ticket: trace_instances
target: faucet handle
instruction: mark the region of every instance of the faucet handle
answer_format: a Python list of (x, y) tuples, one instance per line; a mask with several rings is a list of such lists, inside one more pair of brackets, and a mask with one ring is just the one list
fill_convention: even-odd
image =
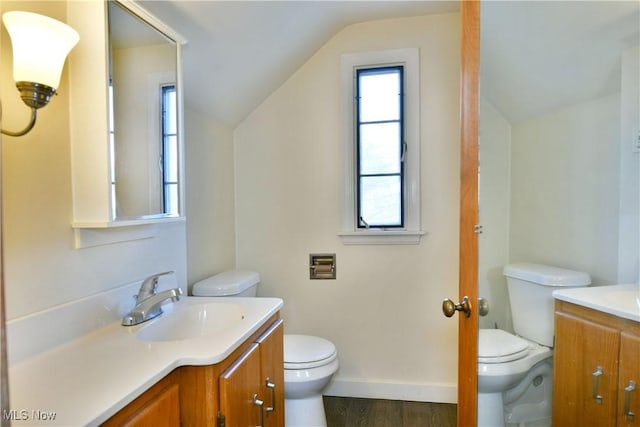
[(172, 270), (173, 271), (168, 271), (160, 273), (154, 274), (148, 277), (143, 281), (142, 286), (146, 285), (151, 284), (155, 287), (157, 284), (159, 277), (166, 275), (174, 274), (176, 272)]
[(166, 275), (173, 274), (175, 271), (168, 271), (160, 273), (154, 274), (146, 278), (142, 283), (136, 298), (139, 302), (143, 299), (147, 297), (156, 293), (157, 285), (159, 277)]
[(161, 276), (173, 274), (176, 272), (173, 270), (170, 271), (163, 272), (161, 273), (157, 273), (150, 276), (144, 281), (149, 280), (150, 280), (155, 278), (156, 280)]

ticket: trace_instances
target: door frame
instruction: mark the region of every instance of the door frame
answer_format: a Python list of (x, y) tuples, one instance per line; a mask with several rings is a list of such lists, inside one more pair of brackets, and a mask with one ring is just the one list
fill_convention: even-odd
[(458, 398), (457, 421), (458, 426), (477, 426), (477, 350), (478, 316), (476, 308), (478, 297), (478, 233), (479, 217), (478, 194), (478, 172), (479, 94), (480, 26), (480, 0), (461, 0), (461, 13), (460, 115), (461, 161), (460, 204), (459, 301), (466, 295), (473, 305), (469, 318), (459, 313), (458, 350)]

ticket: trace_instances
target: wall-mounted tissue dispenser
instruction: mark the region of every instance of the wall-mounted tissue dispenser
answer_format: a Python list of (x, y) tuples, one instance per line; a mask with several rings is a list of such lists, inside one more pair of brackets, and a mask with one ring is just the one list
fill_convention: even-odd
[(309, 261), (310, 279), (336, 279), (336, 254), (310, 254)]

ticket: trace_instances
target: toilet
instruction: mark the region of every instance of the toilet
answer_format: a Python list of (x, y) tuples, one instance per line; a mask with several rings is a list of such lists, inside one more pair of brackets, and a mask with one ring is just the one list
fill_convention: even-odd
[(285, 398), (285, 421), (287, 427), (327, 427), (322, 395), (322, 391), (328, 384), (332, 376), (338, 369), (337, 351), (333, 343), (323, 338), (306, 335), (292, 335), (286, 334), (284, 338)]
[[(320, 337), (308, 335), (296, 335), (284, 334), (285, 423), (287, 427), (326, 427), (326, 420), (322, 395), (322, 391), (328, 384), (339, 366), (336, 347), (332, 342)], [(224, 272), (195, 283), (192, 289), (192, 296), (223, 297), (255, 297), (260, 278), (257, 272), (234, 270)]]
[(554, 325), (554, 300), (551, 292), (557, 288), (581, 287), (591, 285), (590, 276), (586, 273), (545, 265), (529, 263), (514, 263), (504, 267), (503, 273), (507, 280), (507, 287), (515, 335), (500, 329), (480, 329), (478, 340), (478, 425), (495, 427), (515, 425), (530, 426), (551, 426)]

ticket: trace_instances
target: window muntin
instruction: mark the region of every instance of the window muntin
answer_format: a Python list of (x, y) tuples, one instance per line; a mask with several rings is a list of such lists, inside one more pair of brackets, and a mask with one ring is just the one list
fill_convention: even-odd
[(360, 68), (356, 70), (356, 113), (357, 187), (357, 228), (404, 228), (404, 110), (403, 106), (404, 66), (386, 66), (384, 67)]

